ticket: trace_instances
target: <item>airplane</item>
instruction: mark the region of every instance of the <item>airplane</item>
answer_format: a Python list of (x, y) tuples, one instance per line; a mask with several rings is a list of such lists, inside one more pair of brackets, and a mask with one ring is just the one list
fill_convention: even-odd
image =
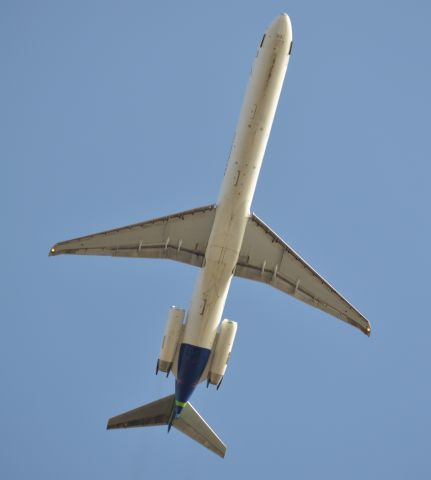
[(162, 425), (173, 426), (221, 457), (225, 456), (226, 446), (190, 403), (190, 398), (198, 384), (204, 381), (219, 388), (224, 377), (237, 330), (237, 323), (227, 319), (221, 321), (231, 281), (234, 276), (265, 283), (354, 326), (369, 336), (372, 329), (367, 319), (310, 266), (267, 225), (250, 210), (255, 189), (292, 49), (292, 30), (290, 18), (284, 13), (276, 17), (262, 37), (253, 65), (217, 203), (123, 227), (58, 243), (51, 248), (50, 255), (68, 254), (170, 259), (200, 268), (187, 316), (182, 308), (172, 307), (169, 313), (155, 372), (173, 373), (175, 377), (175, 393), (151, 403), (111, 418), (107, 425), (107, 429)]

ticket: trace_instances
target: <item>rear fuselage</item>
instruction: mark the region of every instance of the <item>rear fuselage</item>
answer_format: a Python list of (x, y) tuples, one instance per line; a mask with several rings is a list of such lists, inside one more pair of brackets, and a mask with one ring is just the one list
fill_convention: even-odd
[(179, 351), (176, 388), (177, 413), (181, 411), (183, 405), (187, 402), (200, 379), (208, 362), (219, 324), (221, 320), (228, 292), (243, 240), (252, 200), (279, 98), (288, 63), (292, 39), (292, 32), (289, 17), (285, 14), (278, 16), (266, 32), (259, 47), (252, 69), (218, 200), (214, 223), (206, 250), (204, 264), (199, 273), (193, 294), (183, 338)]

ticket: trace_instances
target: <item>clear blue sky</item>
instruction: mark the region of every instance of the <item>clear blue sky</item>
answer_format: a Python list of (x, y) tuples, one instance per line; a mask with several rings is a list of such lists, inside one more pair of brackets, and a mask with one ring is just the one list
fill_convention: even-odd
[[(5, 479), (65, 479), (222, 478), (431, 479), (430, 434), (431, 429), (430, 204), (431, 3), (424, 1), (164, 1), (6, 1), (0, 1), (0, 131), (2, 239), (0, 351), (0, 478)], [(218, 392), (199, 387), (192, 401), (229, 446), (223, 461), (176, 431), (168, 436), (164, 428), (106, 432), (107, 418), (173, 392), (173, 381), (153, 374), (169, 305), (188, 306), (197, 270), (175, 262), (84, 257), (47, 258), (49, 247), (57, 241), (215, 202), (252, 62), (263, 32), (282, 10), (292, 16), (294, 48), (252, 209), (290, 244), (373, 322), (372, 338), (265, 285), (234, 279), (224, 315), (239, 322), (237, 339), (223, 386)]]

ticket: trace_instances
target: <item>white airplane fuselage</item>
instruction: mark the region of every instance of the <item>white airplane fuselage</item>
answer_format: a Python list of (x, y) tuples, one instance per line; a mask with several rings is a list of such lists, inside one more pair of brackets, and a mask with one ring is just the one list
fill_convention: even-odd
[(187, 402), (208, 360), (223, 312), (230, 285), (238, 259), (262, 162), (280, 95), (288, 64), (292, 41), (292, 31), (289, 16), (282, 14), (276, 18), (266, 32), (259, 47), (252, 69), (224, 177), (220, 190), (214, 222), (206, 250), (204, 264), (199, 273), (192, 298), (179, 355), (176, 388), (176, 397), (179, 412), (182, 404)]

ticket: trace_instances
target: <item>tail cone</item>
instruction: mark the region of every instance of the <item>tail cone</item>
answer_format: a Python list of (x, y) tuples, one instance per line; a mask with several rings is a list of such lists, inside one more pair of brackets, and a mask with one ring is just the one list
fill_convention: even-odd
[(179, 417), (183, 409), (187, 403), (188, 402), (182, 402), (178, 400), (175, 400), (175, 416), (176, 418)]

